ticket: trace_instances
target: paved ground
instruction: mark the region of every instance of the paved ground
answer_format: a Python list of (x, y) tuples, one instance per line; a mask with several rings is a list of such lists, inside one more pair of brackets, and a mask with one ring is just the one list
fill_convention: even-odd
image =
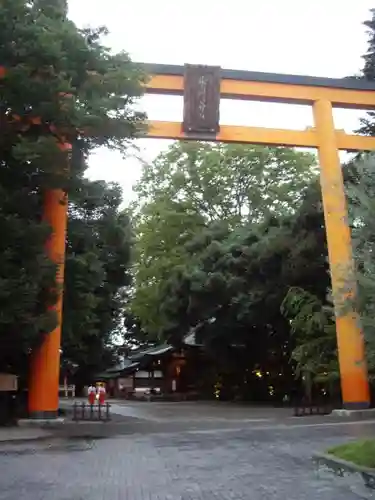
[(181, 422), (197, 422), (208, 421), (217, 423), (224, 422), (232, 423), (239, 422), (243, 423), (245, 422), (264, 421), (286, 419), (293, 415), (293, 410), (290, 408), (274, 408), (265, 406), (261, 407), (252, 405), (214, 402), (183, 402), (177, 403), (169, 402), (130, 402), (122, 400), (115, 400), (110, 401), (111, 407), (111, 411), (117, 414), (160, 423), (168, 421)]
[[(127, 434), (119, 430), (118, 435), (103, 439), (55, 439), (50, 442), (9, 444), (0, 443), (0, 500), (210, 500), (352, 500), (375, 498), (363, 486), (361, 480), (335, 477), (325, 471), (317, 471), (310, 459), (314, 451), (322, 451), (328, 446), (355, 438), (374, 435), (375, 424), (370, 422), (343, 422), (339, 424), (329, 420), (291, 419), (286, 414), (277, 417), (252, 420), (251, 415), (261, 415), (261, 410), (238, 409), (222, 406), (215, 413), (212, 405), (139, 403), (120, 405), (114, 408), (137, 422), (143, 422), (142, 427), (136, 426)], [(188, 424), (188, 418), (196, 418), (194, 431)], [(177, 422), (180, 431), (174, 430)], [(118, 427), (126, 427), (125, 423)]]
[(14, 428), (0, 427), (0, 443), (10, 442), (33, 441), (31, 440), (47, 439), (51, 434), (46, 430), (35, 428)]

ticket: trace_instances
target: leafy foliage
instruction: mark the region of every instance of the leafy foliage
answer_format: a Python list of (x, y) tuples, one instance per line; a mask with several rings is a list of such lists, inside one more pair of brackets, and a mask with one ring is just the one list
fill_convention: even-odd
[[(163, 301), (164, 314), (170, 319), (169, 330), (172, 341), (182, 338), (191, 327), (196, 328), (196, 338), (211, 349), (227, 350), (223, 363), (227, 364), (233, 346), (243, 346), (247, 354), (243, 362), (242, 373), (257, 368), (278, 378), (281, 372), (286, 379), (292, 375), (289, 363), (296, 339), (290, 338), (290, 326), (281, 311), (281, 305), (290, 288), (303, 286), (324, 300), (328, 283), (324, 229), (322, 221), (319, 198), (312, 204), (313, 192), (318, 195), (317, 191), (312, 188), (297, 214), (281, 219), (268, 219), (261, 224), (245, 225), (232, 232), (222, 226), (213, 226), (185, 245), (190, 253), (186, 263), (175, 270), (168, 282)], [(239, 370), (237, 358), (233, 369)]]
[[(84, 183), (82, 177), (90, 151), (99, 146), (107, 146), (124, 152), (143, 121), (143, 115), (135, 111), (133, 104), (140, 94), (142, 75), (126, 53), (112, 54), (100, 41), (106, 33), (105, 28), (80, 30), (66, 17), (67, 3), (62, 0), (2, 0), (0, 7), (0, 121), (1, 125), (0, 146), (0, 226), (3, 232), (0, 248), (1, 275), (0, 286), (0, 369), (13, 369), (21, 373), (27, 369), (27, 355), (55, 325), (55, 316), (49, 312), (49, 306), (55, 302), (54, 285), (55, 266), (48, 260), (44, 249), (50, 230), (42, 220), (44, 190), (59, 187), (68, 190), (73, 202), (70, 207), (71, 225), (80, 231), (73, 209), (75, 191), (96, 190)], [(108, 257), (108, 264), (105, 271), (99, 270), (98, 256), (92, 257), (90, 270), (114, 280), (114, 286), (123, 286), (122, 277), (117, 284), (114, 268), (121, 256), (114, 253), (112, 259), (109, 239), (123, 237), (112, 235), (113, 225), (105, 229), (101, 227), (101, 242), (107, 241), (102, 250), (101, 263)], [(112, 326), (110, 309), (105, 309), (100, 331)], [(112, 288), (102, 290), (103, 300), (110, 301), (114, 293)], [(61, 146), (66, 141), (73, 145), (70, 153)], [(89, 307), (76, 301), (74, 305), (77, 311)], [(69, 175), (65, 168), (70, 163)], [(95, 219), (94, 208), (90, 213)], [(69, 261), (67, 272), (72, 267)], [(65, 292), (68, 298), (71, 289)]]
[[(373, 167), (374, 161), (372, 156), (360, 154), (355, 160), (344, 166), (343, 172), (348, 198), (349, 212), (352, 230), (352, 239), (357, 272), (359, 295), (359, 304), (354, 304), (359, 310), (365, 333), (367, 348), (367, 356), (370, 375), (373, 379), (375, 366), (374, 321), (373, 299), (375, 291), (374, 284), (375, 269), (372, 262), (372, 258), (374, 234), (372, 229), (375, 210), (374, 199)], [(292, 319), (298, 339), (298, 347), (293, 355), (302, 370), (310, 371), (319, 379), (323, 375), (329, 378), (337, 378), (337, 359), (335, 345), (335, 331), (333, 327), (333, 312), (330, 302), (310, 294), (303, 290), (291, 290), (284, 303), (284, 313)], [(368, 49), (364, 57), (364, 64), (360, 78), (375, 81), (375, 9), (371, 9), (371, 19), (364, 23), (367, 29), (368, 39)], [(374, 123), (375, 113), (369, 112), (366, 117), (362, 119), (358, 133), (368, 135), (374, 135), (375, 131)]]
[[(366, 28), (368, 39), (368, 48), (366, 53), (363, 57), (364, 61), (364, 65), (361, 73), (361, 78), (371, 81), (375, 81), (375, 9), (371, 9), (371, 18), (363, 23)], [(375, 112), (368, 112), (366, 118), (361, 119), (361, 126), (358, 132), (365, 135), (375, 135)]]
[(334, 313), (332, 304), (327, 304), (327, 302), (321, 300), (316, 296), (299, 288), (290, 288), (283, 301), (281, 308), (282, 313), (288, 318), (290, 318), (291, 331), (295, 338), (296, 346), (292, 353), (292, 358), (296, 363), (296, 372), (297, 376), (309, 374), (312, 380), (316, 382), (331, 380), (338, 380), (339, 376), (337, 357), (337, 345), (335, 331)]
[(145, 171), (138, 186), (139, 202), (136, 212), (137, 260), (135, 268), (135, 293), (130, 306), (150, 339), (160, 335), (177, 345), (191, 331), (214, 361), (222, 390), (228, 397), (283, 398), (294, 378), (290, 357), (295, 345), (295, 338), (290, 335), (290, 325), (279, 309), (290, 287), (305, 287), (324, 301), (328, 284), (325, 238), (319, 187), (316, 181), (315, 157), (292, 150), (193, 143), (174, 144)]
[(248, 146), (183, 142), (172, 145), (168, 151), (160, 155), (152, 165), (145, 167), (137, 189), (139, 195), (136, 220), (137, 235), (135, 277), (135, 293), (132, 303), (132, 311), (150, 335), (160, 335), (172, 325), (165, 315), (164, 298), (169, 295), (165, 285), (173, 271), (188, 262), (193, 266), (197, 258), (196, 269), (200, 266), (201, 253), (216, 235), (210, 234), (218, 232), (226, 236), (232, 234), (235, 227), (257, 225), (272, 217), (291, 215), (300, 204), (307, 185), (316, 176), (315, 159), (312, 155), (288, 149), (266, 148)]
[(165, 153), (161, 153), (153, 163), (144, 168), (142, 177), (136, 188), (141, 202), (163, 199), (178, 203), (203, 217), (207, 221), (224, 220), (234, 224), (262, 220), (269, 215), (291, 213), (300, 203), (309, 181), (314, 178), (317, 172), (315, 166), (315, 157), (308, 153), (301, 153), (289, 148), (272, 148), (248, 145), (192, 142), (176, 142)]
[(49, 233), (48, 228), (41, 221), (39, 199), (31, 192), (27, 174), (15, 168), (11, 169), (3, 166), (0, 169), (0, 227), (2, 236), (0, 244), (0, 305), (1, 309), (0, 322), (0, 366), (2, 370), (11, 370), (15, 367), (27, 366), (26, 360), (30, 348), (34, 347), (40, 340), (40, 336), (49, 331), (55, 326), (55, 317), (48, 310), (48, 306), (54, 303), (55, 297), (51, 290), (55, 278), (55, 267), (46, 257), (44, 250), (44, 244)]
[(76, 382), (89, 382), (92, 375), (111, 365), (116, 360), (116, 351), (113, 342), (114, 336), (122, 334), (124, 307), (128, 287), (132, 281), (129, 272), (131, 240), (131, 229), (128, 215), (119, 209), (123, 199), (119, 185), (108, 185), (103, 182), (91, 182), (83, 179), (81, 189), (74, 194), (69, 207), (69, 215), (64, 304), (64, 316), (62, 340), (62, 364), (74, 371)]
[(369, 368), (373, 375), (375, 371), (375, 331), (374, 308), (375, 286), (375, 265), (373, 256), (375, 249), (375, 228), (374, 224), (375, 204), (374, 198), (375, 192), (375, 184), (373, 176), (373, 171), (375, 163), (374, 155), (368, 155), (357, 161), (354, 167), (355, 175), (352, 181), (348, 185), (348, 195), (350, 202), (350, 213), (352, 224), (352, 237), (354, 254), (357, 266), (357, 273), (359, 292), (359, 309), (367, 343), (367, 355)]
[[(374, 194), (373, 168), (375, 156), (362, 153), (351, 167), (351, 174), (347, 188), (349, 203), (349, 213), (351, 221), (354, 256), (356, 261), (359, 292), (359, 307), (367, 344), (367, 358), (370, 374), (373, 379), (375, 368), (375, 342), (373, 316), (373, 300), (375, 289), (375, 269), (372, 261), (374, 236), (373, 223), (375, 208), (373, 200)], [(375, 81), (375, 9), (371, 9), (371, 19), (364, 22), (368, 36), (368, 48), (366, 53), (363, 57), (364, 61), (361, 78), (371, 81)], [(366, 118), (361, 120), (361, 126), (358, 132), (365, 135), (375, 135), (375, 112), (368, 112)]]

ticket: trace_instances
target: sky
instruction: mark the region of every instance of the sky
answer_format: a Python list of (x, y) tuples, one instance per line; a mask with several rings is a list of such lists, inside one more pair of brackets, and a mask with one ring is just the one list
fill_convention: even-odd
[[(358, 0), (345, 2), (341, 0), (189, 0), (69, 0), (69, 16), (79, 27), (104, 25), (111, 31), (104, 43), (115, 51), (126, 50), (134, 62), (219, 65), (223, 68), (341, 78), (359, 73), (363, 63), (361, 56), (367, 51), (367, 37), (363, 21), (369, 18), (369, 10), (375, 6), (375, 0)], [(224, 124), (296, 129), (303, 129), (313, 125), (311, 107), (224, 100), (220, 109), (220, 122)], [(101, 149), (90, 156), (88, 178), (119, 182), (123, 188), (125, 204), (135, 198), (131, 188), (141, 175), (141, 162), (133, 157), (124, 159), (117, 153)], [(182, 97), (170, 96), (144, 96), (139, 104), (150, 119), (178, 121), (182, 120)], [(168, 145), (168, 141), (140, 138), (137, 142), (142, 160), (149, 162)], [(351, 132), (358, 126), (359, 112), (352, 110), (334, 110), (335, 128)]]

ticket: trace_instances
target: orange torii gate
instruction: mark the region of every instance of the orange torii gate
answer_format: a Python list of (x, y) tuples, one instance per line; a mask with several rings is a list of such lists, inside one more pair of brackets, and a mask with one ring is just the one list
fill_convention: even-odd
[[(143, 64), (145, 71), (152, 76), (146, 86), (146, 93), (184, 96), (183, 123), (159, 121), (150, 121), (147, 137), (186, 140), (186, 139), (284, 146), (317, 148), (319, 154), (320, 178), (336, 318), (336, 327), (343, 403), (346, 409), (360, 409), (370, 407), (370, 398), (363, 332), (355, 307), (356, 297), (356, 282), (342, 173), (338, 150), (354, 151), (375, 149), (375, 138), (349, 134), (335, 129), (332, 108), (375, 109), (375, 87), (373, 83), (355, 79), (335, 79), (230, 70), (207, 66), (193, 65), (180, 66), (156, 64)], [(315, 126), (304, 130), (292, 130), (219, 125), (220, 98), (312, 105)]]
[[(370, 403), (369, 388), (363, 335), (358, 316), (355, 310), (356, 284), (341, 167), (337, 150), (375, 150), (375, 138), (349, 134), (335, 129), (331, 107), (363, 109), (375, 109), (375, 84), (355, 79), (332, 79), (227, 70), (218, 67), (196, 66), (143, 65), (144, 70), (152, 76), (144, 89), (150, 94), (184, 95), (184, 118), (182, 123), (150, 121), (147, 137), (157, 138), (201, 140), (260, 144), (278, 146), (313, 147), (319, 150), (321, 184), (336, 314), (336, 325), (343, 400), (345, 408), (367, 408)], [(221, 98), (252, 100), (308, 105), (313, 106), (315, 127), (303, 131), (219, 125), (219, 107)], [(30, 415), (35, 418), (53, 418), (57, 417), (58, 401), (62, 298), (61, 294), (56, 307), (60, 321), (55, 330), (48, 335), (40, 349), (35, 353), (32, 365), (29, 404)], [(49, 255), (59, 266), (58, 282), (63, 285), (64, 254), (67, 211), (63, 192), (57, 190), (46, 193), (44, 215), (54, 231), (48, 246)], [(349, 306), (343, 309), (340, 304), (344, 298)]]

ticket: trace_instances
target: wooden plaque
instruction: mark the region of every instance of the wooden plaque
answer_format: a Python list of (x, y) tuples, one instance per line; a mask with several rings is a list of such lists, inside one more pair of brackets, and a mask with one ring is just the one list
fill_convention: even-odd
[(219, 123), (220, 111), (220, 67), (212, 66), (190, 65), (185, 65), (184, 86), (184, 107), (183, 130), (185, 134), (199, 138), (200, 135), (206, 138), (210, 136), (214, 138), (220, 129)]
[(0, 373), (0, 392), (17, 391), (18, 387), (18, 380), (17, 376), (12, 374)]

